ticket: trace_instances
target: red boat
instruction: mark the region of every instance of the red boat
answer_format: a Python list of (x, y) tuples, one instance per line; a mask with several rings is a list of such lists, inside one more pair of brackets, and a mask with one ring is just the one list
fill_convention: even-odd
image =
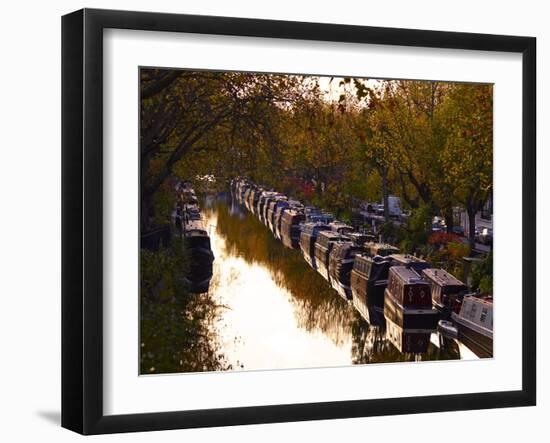
[(435, 330), (439, 319), (439, 312), (432, 307), (430, 284), (426, 281), (413, 269), (401, 266), (394, 266), (390, 268), (388, 275), (388, 286), (385, 291), (384, 302), (384, 314), (386, 318), (405, 329), (426, 329)]

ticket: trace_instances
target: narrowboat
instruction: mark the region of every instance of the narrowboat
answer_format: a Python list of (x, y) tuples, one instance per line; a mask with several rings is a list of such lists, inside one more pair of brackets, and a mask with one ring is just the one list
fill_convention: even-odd
[(493, 299), (491, 296), (467, 295), (463, 299), (459, 313), (452, 313), (452, 317), (458, 329), (458, 340), (461, 342), (480, 358), (488, 358), (493, 356)]
[(263, 191), (261, 193), (255, 208), (255, 213), (260, 221), (265, 224), (264, 217), (264, 215), (265, 207), (269, 200), (275, 193), (271, 191)]
[(237, 186), (237, 198), (238, 202), (242, 205), (246, 205), (245, 204), (246, 199), (249, 194), (252, 187), (250, 183), (243, 181), (244, 182), (240, 182)]
[(386, 338), (402, 353), (411, 353), (418, 354), (427, 352), (429, 346), (431, 333), (434, 332), (430, 329), (426, 329), (418, 328), (414, 329), (408, 328), (404, 328), (398, 324), (387, 318), (386, 319)]
[(435, 330), (439, 319), (439, 312), (432, 307), (430, 284), (426, 281), (413, 269), (402, 266), (393, 266), (389, 268), (388, 279), (388, 285), (384, 293), (384, 317), (392, 321), (405, 329), (428, 329)]
[(275, 235), (276, 218), (277, 208), (288, 207), (288, 203), (285, 196), (281, 196), (276, 199), (269, 204), (268, 212), (267, 216), (268, 226), (272, 233)]
[(184, 277), (184, 281), (188, 284), (190, 293), (203, 293), (208, 291), (210, 281), (212, 277), (214, 256), (210, 244), (210, 239), (200, 219), (188, 219), (184, 226), (184, 243), (189, 255), (189, 274)]
[(378, 255), (383, 257), (388, 256), (399, 253), (399, 249), (389, 244), (372, 242), (373, 243), (367, 243), (365, 246), (369, 252), (372, 257)]
[(329, 280), (334, 289), (346, 300), (352, 300), (352, 295), (350, 279), (356, 255), (364, 251), (364, 249), (350, 240), (351, 241), (343, 241), (335, 243), (329, 255)]
[(273, 231), (276, 238), (280, 240), (281, 240), (280, 227), (281, 229), (281, 222), (282, 216), (285, 211), (290, 208), (290, 205), (288, 201), (285, 203), (277, 206), (275, 210), (274, 219), (274, 227)]
[(262, 189), (262, 188), (257, 187), (252, 190), (249, 197), (248, 202), (248, 208), (250, 212), (256, 215), (256, 206), (263, 190)]
[(327, 280), (329, 280), (329, 275), (328, 271), (329, 267), (329, 259), (333, 246), (339, 241), (345, 240), (346, 237), (332, 230), (328, 231), (323, 231), (319, 232), (315, 243), (314, 250), (316, 266), (317, 271)]
[(284, 195), (276, 192), (272, 192), (267, 198), (262, 211), (262, 221), (267, 227), (271, 229), (272, 222), (270, 218), (273, 214), (269, 212), (270, 208), (279, 200), (284, 197)]
[(317, 268), (315, 257), (315, 243), (317, 239), (319, 232), (331, 230), (327, 224), (311, 222), (303, 224), (301, 228), (300, 237), (300, 247), (304, 258), (313, 269)]
[(435, 308), (439, 310), (441, 314), (441, 318), (446, 320), (450, 318), (452, 311), (460, 311), (460, 301), (468, 289), (466, 285), (444, 269), (429, 268), (422, 271), (423, 278), (429, 282), (431, 286), (431, 290), (432, 302)]
[(287, 200), (281, 207), (277, 207), (274, 220), (275, 225), (274, 230), (275, 237), (280, 240), (282, 240), (281, 228), (282, 226), (282, 219), (285, 212), (292, 210), (300, 210), (301, 206), (297, 202), (293, 200)]
[(251, 191), (252, 193), (253, 187), (251, 186), (247, 187), (246, 188), (242, 198), (241, 202), (248, 210), (248, 202), (250, 197)]
[(376, 325), (381, 325), (384, 321), (383, 317), (384, 305), (384, 292), (387, 284), (389, 269), (393, 264), (393, 260), (388, 257), (376, 256), (372, 257), (365, 253), (361, 253), (356, 255), (350, 279), (353, 301), (354, 306), (367, 322)]
[(394, 261), (397, 266), (402, 266), (410, 268), (414, 270), (418, 273), (421, 274), (423, 270), (430, 267), (429, 263), (422, 259), (409, 254), (392, 254), (391, 257)]
[(282, 243), (289, 248), (295, 249), (299, 248), (300, 234), (300, 224), (305, 220), (305, 216), (303, 212), (297, 209), (290, 209), (283, 212), (281, 219), (281, 226), (280, 230)]

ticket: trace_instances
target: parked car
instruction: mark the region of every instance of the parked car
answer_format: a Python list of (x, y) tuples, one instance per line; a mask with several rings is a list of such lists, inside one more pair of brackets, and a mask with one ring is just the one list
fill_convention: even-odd
[(476, 241), (482, 244), (492, 246), (493, 240), (493, 232), (492, 228), (486, 228), (488, 227), (484, 228), (483, 228), (479, 231), (476, 230)]

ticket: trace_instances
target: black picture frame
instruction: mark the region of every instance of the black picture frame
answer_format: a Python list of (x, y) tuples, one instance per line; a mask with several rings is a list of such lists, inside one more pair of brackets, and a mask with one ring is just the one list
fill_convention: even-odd
[[(536, 405), (536, 75), (536, 38), (525, 37), (386, 28), (158, 13), (83, 9), (64, 16), (62, 20), (62, 426), (83, 434), (94, 434), (325, 419), (525, 406)], [(108, 28), (324, 41), (507, 52), (522, 54), (522, 156), (523, 160), (522, 255), (522, 389), (513, 391), (313, 403), (164, 412), (106, 416), (103, 412), (102, 272), (103, 262), (103, 121), (103, 30)]]

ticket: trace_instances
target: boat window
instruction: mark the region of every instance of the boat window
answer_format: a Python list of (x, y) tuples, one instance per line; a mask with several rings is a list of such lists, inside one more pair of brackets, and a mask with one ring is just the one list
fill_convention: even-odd
[(483, 308), (481, 314), (480, 318), (480, 322), (484, 322), (487, 316), (488, 310), (487, 308)]
[(476, 303), (472, 303), (470, 314), (470, 318), (472, 319), (475, 318), (476, 313), (477, 309), (477, 305)]

